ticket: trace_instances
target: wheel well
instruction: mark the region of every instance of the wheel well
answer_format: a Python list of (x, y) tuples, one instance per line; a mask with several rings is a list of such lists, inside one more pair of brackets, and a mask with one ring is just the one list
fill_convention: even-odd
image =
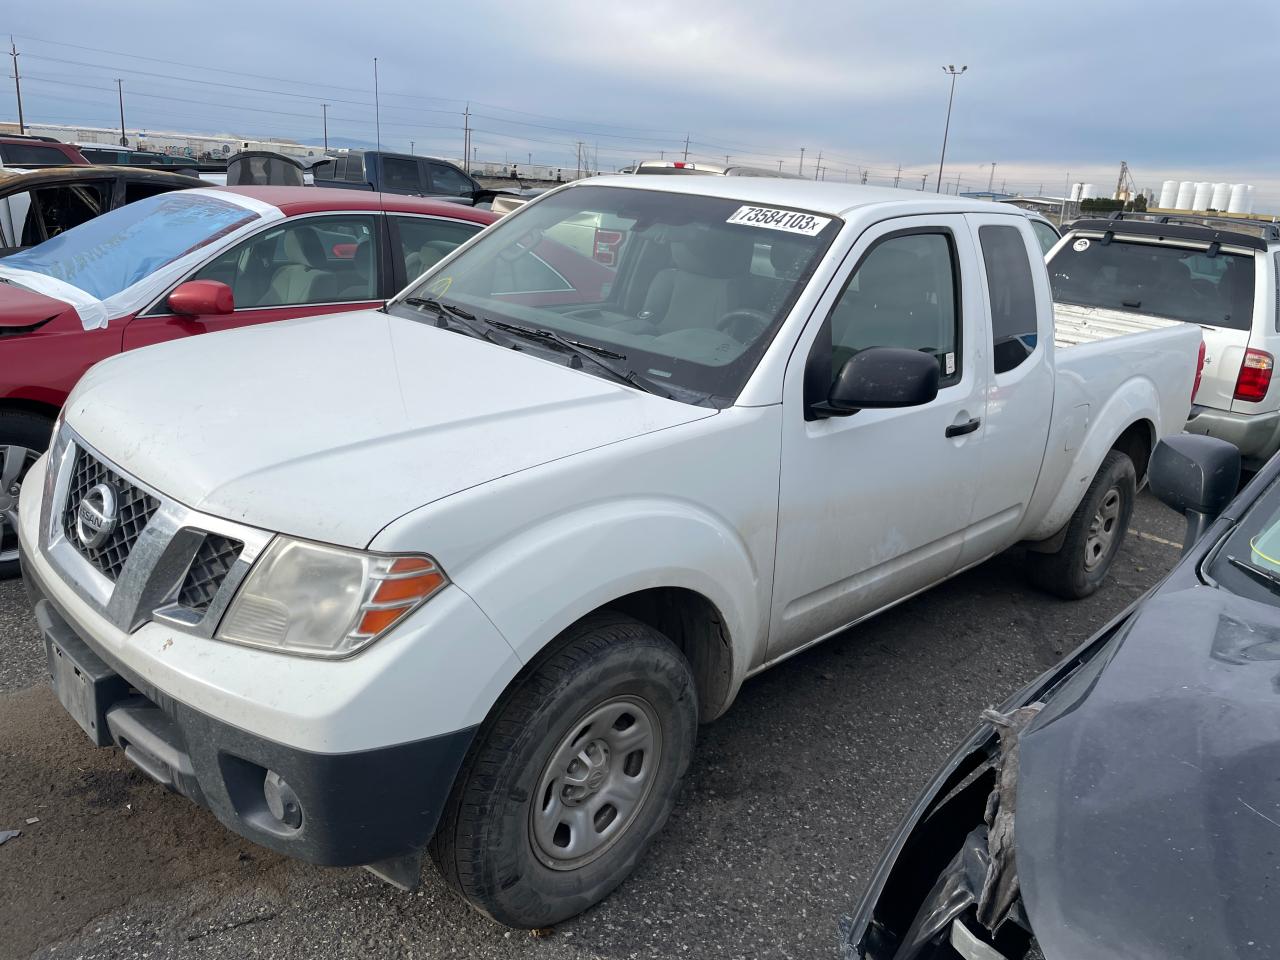
[(0, 401), (0, 412), (17, 412), (33, 414), (47, 418), (52, 422), (57, 416), (60, 410), (57, 406), (38, 401), (16, 398), (11, 398)]
[(683, 588), (664, 587), (644, 590), (621, 597), (605, 605), (604, 609), (616, 610), (647, 624), (665, 635), (679, 647), (691, 664), (697, 685), (701, 722), (707, 722), (721, 715), (730, 703), (733, 669), (733, 656), (731, 640), (721, 614), (712, 602), (697, 592)]
[(1116, 439), (1111, 448), (1127, 455), (1134, 465), (1139, 486), (1145, 478), (1150, 457), (1154, 446), (1155, 430), (1150, 421), (1140, 420), (1132, 424)]

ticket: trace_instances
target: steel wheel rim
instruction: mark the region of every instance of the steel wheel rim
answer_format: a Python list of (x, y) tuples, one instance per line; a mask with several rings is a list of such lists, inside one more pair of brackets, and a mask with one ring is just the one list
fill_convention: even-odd
[(1118, 487), (1111, 487), (1103, 497), (1091, 522), (1085, 546), (1085, 570), (1094, 571), (1109, 555), (1118, 537), (1123, 497)]
[(39, 452), (16, 445), (0, 446), (0, 563), (18, 559), (18, 502), (22, 479), (39, 456)]
[(650, 795), (662, 754), (662, 730), (656, 710), (645, 700), (631, 696), (619, 696), (594, 707), (571, 725), (545, 764), (530, 804), (530, 835), (534, 853), (545, 866), (560, 871), (578, 869), (605, 854), (624, 836)]

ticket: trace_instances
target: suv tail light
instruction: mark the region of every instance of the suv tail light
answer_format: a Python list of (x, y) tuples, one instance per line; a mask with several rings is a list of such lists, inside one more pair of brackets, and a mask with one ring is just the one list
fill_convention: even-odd
[(1206, 355), (1206, 345), (1202, 337), (1199, 347), (1197, 365), (1194, 381), (1192, 395), (1192, 401), (1193, 403), (1200, 387), (1202, 378), (1204, 362)]
[(1272, 376), (1275, 361), (1271, 353), (1250, 348), (1246, 352), (1238, 376), (1233, 399), (1254, 402), (1261, 401), (1267, 395)]

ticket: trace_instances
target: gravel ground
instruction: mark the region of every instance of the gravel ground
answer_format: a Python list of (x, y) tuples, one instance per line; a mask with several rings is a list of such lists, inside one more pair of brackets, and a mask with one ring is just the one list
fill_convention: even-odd
[(630, 880), (602, 905), (540, 937), (499, 927), (461, 906), (429, 867), (418, 893), (401, 894), (360, 870), (330, 870), (288, 861), (233, 836), (197, 807), (152, 785), (113, 750), (94, 750), (44, 685), (43, 657), (19, 582), (0, 583), (0, 829), (19, 828), (23, 835), (0, 847), (0, 957), (85, 958), (362, 957), (467, 958), (834, 957), (838, 916), (853, 909), (886, 840), (920, 788), (985, 706), (1001, 700), (1068, 652), (1161, 577), (1177, 558), (1181, 520), (1144, 493), (1135, 512), (1133, 529), (1104, 589), (1084, 602), (1065, 604), (1026, 587), (1015, 550), (751, 680), (728, 715), (705, 729), (683, 796), (667, 829)]

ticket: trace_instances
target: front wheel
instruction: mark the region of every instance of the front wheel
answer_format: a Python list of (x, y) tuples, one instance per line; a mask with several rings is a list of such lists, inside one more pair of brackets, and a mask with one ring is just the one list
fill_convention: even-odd
[(1066, 599), (1081, 599), (1096, 591), (1105, 577), (1124, 540), (1132, 513), (1137, 491), (1136, 471), (1130, 457), (1112, 449), (1106, 454), (1085, 495), (1068, 523), (1065, 538), (1059, 550), (1050, 554), (1028, 553), (1028, 571), (1032, 582), (1043, 589)]
[(18, 575), (19, 570), (17, 525), (19, 496), (23, 479), (33, 464), (49, 445), (52, 429), (52, 422), (35, 414), (0, 411), (0, 579), (7, 579)]
[(508, 692), (482, 727), (455, 784), (430, 849), (445, 879), (468, 903), (502, 924), (525, 928), (546, 927), (576, 915), (606, 897), (629, 874), (670, 813), (692, 755), (698, 716), (696, 689), (688, 662), (668, 639), (650, 627), (621, 615), (590, 616), (561, 637), (556, 648)]

